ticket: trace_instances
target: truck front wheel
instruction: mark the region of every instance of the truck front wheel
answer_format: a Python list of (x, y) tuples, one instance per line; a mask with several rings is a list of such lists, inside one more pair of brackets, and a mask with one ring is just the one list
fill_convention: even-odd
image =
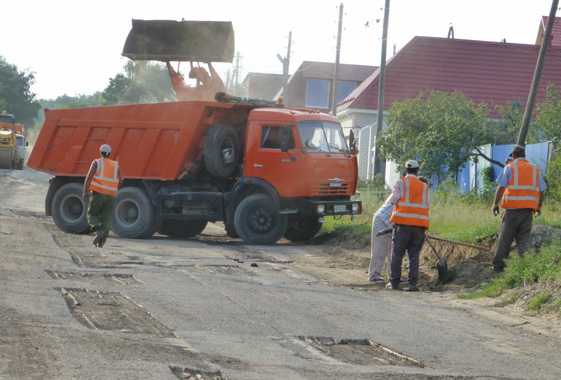
[(129, 238), (149, 238), (154, 234), (157, 228), (154, 208), (145, 190), (138, 187), (124, 187), (118, 191), (115, 203), (115, 207), (112, 221), (111, 230), (120, 237)]
[(84, 233), (89, 231), (89, 226), (87, 220), (87, 204), (82, 199), (83, 184), (77, 183), (67, 183), (59, 188), (53, 196), (51, 207), (51, 213), (54, 221), (58, 228), (69, 233)]
[(190, 238), (199, 235), (206, 227), (208, 222), (203, 220), (204, 221), (185, 221), (169, 220), (165, 220), (162, 224), (158, 230), (159, 233), (174, 238)]
[(323, 223), (319, 222), (317, 217), (301, 216), (295, 216), (289, 219), (288, 226), (284, 235), (285, 238), (293, 242), (303, 241), (308, 240), (314, 237), (321, 229)]
[(275, 244), (283, 235), (287, 227), (287, 219), (285, 215), (281, 215), (274, 203), (269, 196), (262, 194), (254, 194), (244, 199), (238, 206), (235, 212), (234, 219), (237, 233), (246, 243), (262, 245)]

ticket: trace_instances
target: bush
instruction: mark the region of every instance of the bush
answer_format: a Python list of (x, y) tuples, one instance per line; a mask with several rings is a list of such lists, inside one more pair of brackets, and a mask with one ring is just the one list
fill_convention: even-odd
[(547, 169), (546, 174), (543, 176), (547, 186), (546, 194), (547, 198), (550, 198), (557, 201), (561, 201), (561, 155), (558, 154), (554, 159), (549, 162)]

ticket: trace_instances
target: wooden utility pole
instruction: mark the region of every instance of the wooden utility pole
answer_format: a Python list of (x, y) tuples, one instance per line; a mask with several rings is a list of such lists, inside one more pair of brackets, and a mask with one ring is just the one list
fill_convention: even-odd
[(559, 0), (553, 0), (544, 36), (542, 42), (538, 58), (530, 91), (526, 105), (523, 121), (519, 133), (517, 144), (524, 146), (528, 132), (537, 92), (543, 68), (545, 61), (546, 53), (550, 43), (552, 30), (555, 20), (556, 11), (558, 6)]
[(382, 43), (381, 58), (379, 77), (379, 86), (377, 118), (376, 139), (374, 161), (374, 175), (382, 172), (378, 144), (378, 139), (382, 131), (383, 121), (384, 104), (385, 82), (386, 61), (387, 39), (389, 16), (390, 0), (385, 0)]
[(343, 10), (344, 7), (342, 2), (339, 8), (339, 18), (337, 39), (336, 52), (336, 58), (335, 63), (333, 83), (332, 102), (332, 114), (336, 116), (336, 111), (338, 100), (338, 89), (339, 67), (340, 58), (341, 42), (342, 32)]

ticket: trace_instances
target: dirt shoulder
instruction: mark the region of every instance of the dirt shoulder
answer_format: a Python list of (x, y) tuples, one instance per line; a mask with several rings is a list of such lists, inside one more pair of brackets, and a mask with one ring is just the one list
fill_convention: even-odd
[[(423, 291), (444, 293), (454, 298), (459, 294), (477, 291), (501, 275), (492, 269), (492, 263), (496, 241), (496, 234), (474, 245), (480, 248), (430, 239), (435, 249), (446, 262), (448, 270), (448, 278), (445, 284), (439, 280), (438, 259), (429, 245), (425, 243), (421, 255), (419, 279), (419, 288)], [(301, 266), (301, 269), (331, 285), (347, 286), (359, 289), (375, 291), (385, 290), (385, 287), (368, 282), (368, 269), (370, 261), (369, 247), (364, 248), (364, 242), (352, 242), (327, 234), (321, 234), (309, 244), (313, 247), (312, 253), (294, 258)], [(527, 310), (526, 301), (536, 294), (547, 290), (555, 298), (561, 298), (561, 290), (549, 289), (544, 285), (533, 284), (514, 289), (496, 298), (485, 298), (481, 300), (469, 300), (475, 304), (498, 306), (509, 308), (519, 314), (538, 315)], [(561, 238), (561, 230), (541, 225), (534, 225), (532, 233), (532, 243), (534, 247), (539, 247), (541, 243), (554, 237)], [(556, 314), (548, 314), (546, 309), (539, 314), (543, 318), (553, 318), (557, 323), (561, 322), (561, 317)], [(405, 278), (407, 273), (408, 261), (406, 256), (404, 260), (403, 271)], [(513, 255), (516, 250), (513, 245)]]

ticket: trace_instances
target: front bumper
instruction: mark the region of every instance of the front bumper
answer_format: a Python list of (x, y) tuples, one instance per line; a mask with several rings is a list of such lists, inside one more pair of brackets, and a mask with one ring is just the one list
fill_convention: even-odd
[(321, 217), (325, 216), (344, 215), (357, 215), (362, 213), (362, 202), (359, 200), (352, 200), (344, 201), (346, 200), (333, 201), (311, 200), (303, 200), (301, 206), (301, 214), (314, 215)]

